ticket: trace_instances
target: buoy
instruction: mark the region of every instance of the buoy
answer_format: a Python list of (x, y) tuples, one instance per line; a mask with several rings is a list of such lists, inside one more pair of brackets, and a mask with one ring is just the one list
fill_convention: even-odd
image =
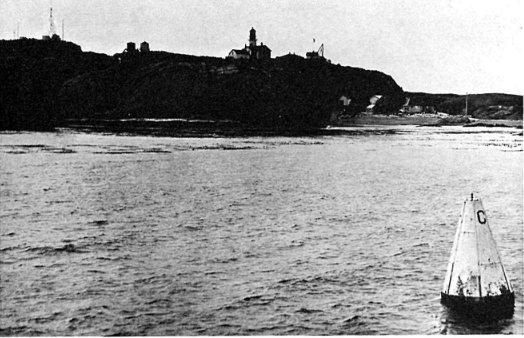
[(472, 193), (471, 199), (467, 199), (464, 203), (456, 232), (441, 296), (441, 303), (450, 308), (476, 316), (484, 316), (502, 318), (508, 318), (512, 316), (514, 311), (515, 296), (511, 285), (501, 261), (489, 224), (487, 216), (480, 198), (474, 198)]

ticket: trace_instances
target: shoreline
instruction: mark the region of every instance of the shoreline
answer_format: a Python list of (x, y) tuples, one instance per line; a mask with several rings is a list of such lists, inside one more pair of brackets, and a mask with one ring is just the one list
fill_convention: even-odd
[(479, 119), (479, 120), (469, 123), (471, 124), (464, 125), (464, 127), (511, 127), (519, 129), (523, 129), (523, 120), (497, 120)]
[[(429, 119), (425, 118), (425, 123), (414, 123), (423, 122), (418, 119), (388, 118), (379, 117), (378, 119), (357, 119), (348, 123), (333, 123), (309, 129), (281, 129), (246, 126), (234, 121), (185, 120), (181, 119), (141, 119), (105, 120), (92, 119), (70, 120), (54, 129), (45, 131), (51, 132), (63, 129), (84, 133), (104, 133), (120, 135), (128, 135), (162, 137), (191, 138), (221, 138), (244, 137), (308, 137), (350, 135), (359, 135), (364, 133), (381, 134), (396, 134), (399, 130), (388, 128), (398, 126), (431, 127), (454, 126), (467, 128), (463, 132), (472, 132), (475, 127), (488, 127), (509, 128), (523, 130), (523, 120), (477, 120), (468, 124), (460, 123), (443, 125), (436, 123), (427, 123)], [(1, 132), (30, 132), (34, 130), (4, 130)], [(347, 127), (370, 128), (370, 130), (346, 129)], [(381, 129), (375, 127), (386, 127)]]
[(432, 117), (421, 116), (401, 117), (393, 115), (369, 115), (337, 121), (332, 123), (331, 126), (342, 127), (365, 126), (407, 126), (409, 125), (425, 127), (455, 126), (472, 127), (505, 127), (522, 129), (523, 125), (523, 120), (502, 120), (480, 119), (470, 119), (469, 123), (459, 120), (452, 120), (458, 118), (455, 116), (448, 118)]

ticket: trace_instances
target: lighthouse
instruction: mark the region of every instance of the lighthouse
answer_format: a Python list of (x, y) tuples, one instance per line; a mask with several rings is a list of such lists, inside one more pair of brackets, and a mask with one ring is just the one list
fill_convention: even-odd
[(455, 237), (441, 295), (441, 303), (450, 308), (458, 310), (473, 316), (480, 316), (508, 318), (513, 315), (515, 298), (513, 290), (502, 263), (491, 231), (486, 213), (480, 198), (474, 198), (472, 193), (471, 198), (464, 202)]
[(256, 47), (257, 40), (256, 37), (256, 30), (252, 27), (250, 31), (249, 42), (249, 46), (252, 47)]

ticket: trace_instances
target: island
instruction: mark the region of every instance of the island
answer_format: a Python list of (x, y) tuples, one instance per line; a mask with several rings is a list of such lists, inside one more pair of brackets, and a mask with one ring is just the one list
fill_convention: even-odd
[[(154, 122), (164, 121), (164, 128), (173, 130), (203, 128), (236, 134), (243, 132), (285, 134), (313, 133), (329, 125), (356, 123), (369, 115), (394, 116), (398, 122), (407, 116), (440, 113), (449, 116), (464, 115), (465, 97), (453, 94), (433, 94), (405, 92), (392, 77), (382, 72), (334, 64), (317, 54), (308, 52), (307, 57), (291, 54), (271, 58), (268, 46), (254, 45), (233, 51), (223, 58), (204, 56), (198, 56), (151, 50), (145, 41), (138, 50), (130, 42), (122, 52), (111, 56), (92, 52), (83, 52), (81, 47), (71, 42), (51, 38), (43, 40), (34, 39), (0, 40), (0, 73), (3, 79), (0, 92), (0, 130), (52, 130), (58, 127), (66, 127), (119, 130), (127, 129), (148, 131)], [(522, 96), (503, 94), (469, 95), (469, 109), (466, 116), (476, 119), (489, 119), (522, 120)], [(244, 57), (254, 54), (261, 57)]]

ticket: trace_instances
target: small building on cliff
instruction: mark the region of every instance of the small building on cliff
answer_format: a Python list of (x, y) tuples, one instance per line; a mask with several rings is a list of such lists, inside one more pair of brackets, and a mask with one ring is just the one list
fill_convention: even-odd
[(375, 95), (370, 98), (370, 106), (369, 104), (366, 108), (366, 113), (373, 113), (375, 112), (375, 108), (376, 104), (382, 97), (382, 95)]
[(228, 55), (229, 58), (238, 59), (258, 59), (256, 60), (265, 59), (271, 59), (271, 49), (262, 43), (257, 46), (256, 31), (253, 27), (250, 31), (249, 45), (245, 45), (243, 49), (232, 49)]
[(247, 50), (243, 49), (233, 49), (228, 55), (228, 57), (235, 59), (248, 59), (250, 58), (250, 54)]
[[(432, 114), (436, 113), (435, 107), (431, 106), (425, 106), (421, 104), (415, 105), (417, 104), (409, 104), (414, 102), (411, 102), (411, 98), (407, 97), (406, 101), (402, 107), (399, 112), (402, 114)], [(424, 103), (422, 102), (417, 102), (420, 103)]]
[(129, 53), (133, 53), (137, 52), (136, 48), (136, 44), (133, 42), (128, 42), (126, 46), (126, 49), (124, 49), (124, 52)]
[(351, 98), (348, 98), (350, 97), (346, 95), (342, 95), (339, 99), (339, 101), (343, 107), (345, 107), (349, 106), (350, 102), (351, 102)]
[(140, 44), (140, 52), (149, 52), (150, 50), (149, 43), (145, 41)]
[[(324, 44), (322, 44), (318, 50), (318, 51), (307, 52), (306, 54), (306, 58), (309, 59), (318, 59), (326, 61), (325, 57), (324, 56)], [(313, 41), (315, 41), (314, 39)]]
[(145, 53), (150, 52), (150, 47), (148, 42), (144, 41), (140, 44), (140, 46), (138, 50), (134, 42), (128, 42), (126, 46), (126, 49), (124, 49), (123, 53), (126, 53), (131, 54), (141, 52), (141, 53)]

